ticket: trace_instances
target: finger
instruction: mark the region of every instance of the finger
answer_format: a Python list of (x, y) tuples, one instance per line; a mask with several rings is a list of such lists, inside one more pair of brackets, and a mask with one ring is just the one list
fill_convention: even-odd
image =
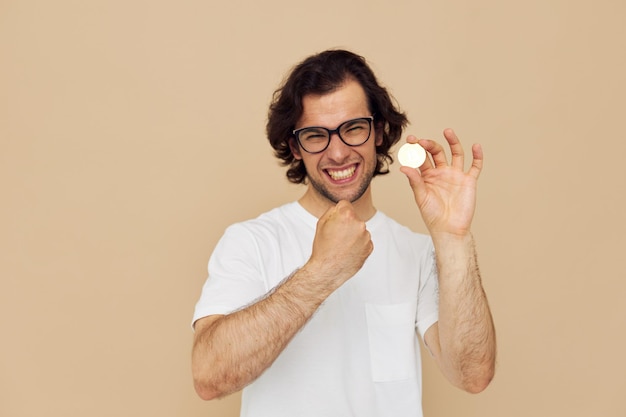
[(468, 172), (472, 176), (477, 179), (482, 171), (483, 165), (483, 152), (481, 144), (474, 144), (472, 147), (472, 155), (473, 157), (472, 164)]
[(354, 206), (350, 201), (346, 200), (340, 200), (335, 207), (337, 215), (341, 222), (348, 224), (354, 221), (361, 221), (358, 215)]
[(446, 156), (443, 146), (436, 142), (431, 140), (421, 139), (419, 143), (431, 156), (435, 167), (443, 166), (447, 166), (448, 162)]
[(420, 194), (423, 189), (424, 179), (423, 181), (422, 175), (419, 169), (416, 169), (409, 167), (404, 166), (399, 169), (408, 178), (409, 184), (417, 198)]
[(451, 166), (460, 170), (464, 170), (464, 151), (462, 146), (460, 142), (453, 129), (448, 128), (443, 131), (444, 136), (448, 143), (450, 147), (451, 153)]
[(338, 210), (347, 209), (349, 209), (348, 210), (352, 208), (352, 204), (347, 200), (340, 200), (335, 206)]
[(336, 206), (331, 206), (322, 214), (318, 220), (317, 225), (317, 229), (319, 230), (326, 224), (331, 221), (332, 217), (335, 215), (336, 211)]

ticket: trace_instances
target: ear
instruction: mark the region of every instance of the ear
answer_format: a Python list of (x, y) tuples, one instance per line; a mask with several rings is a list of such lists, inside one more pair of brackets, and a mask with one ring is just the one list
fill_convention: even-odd
[(374, 129), (375, 139), (375, 145), (378, 147), (382, 145), (383, 143), (383, 132), (384, 126), (382, 122), (380, 122), (375, 125)]
[(295, 138), (291, 137), (288, 141), (290, 149), (295, 159), (299, 160), (303, 159), (302, 158), (299, 146)]

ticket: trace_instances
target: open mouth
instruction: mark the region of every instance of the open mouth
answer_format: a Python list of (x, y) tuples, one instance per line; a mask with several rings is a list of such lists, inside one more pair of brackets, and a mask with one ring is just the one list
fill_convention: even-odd
[(327, 169), (325, 170), (328, 175), (335, 181), (340, 181), (345, 180), (351, 178), (354, 174), (356, 170), (356, 165), (353, 165), (347, 168), (338, 170), (332, 169)]

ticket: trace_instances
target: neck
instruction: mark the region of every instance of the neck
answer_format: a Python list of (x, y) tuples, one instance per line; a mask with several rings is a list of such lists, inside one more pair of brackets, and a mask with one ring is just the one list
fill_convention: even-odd
[[(306, 192), (298, 201), (304, 209), (319, 219), (329, 208), (333, 207), (337, 204), (317, 193), (310, 185)], [(360, 198), (352, 203), (353, 206), (358, 217), (363, 221), (367, 221), (374, 216), (376, 212), (376, 208), (374, 207), (370, 187), (366, 191)]]

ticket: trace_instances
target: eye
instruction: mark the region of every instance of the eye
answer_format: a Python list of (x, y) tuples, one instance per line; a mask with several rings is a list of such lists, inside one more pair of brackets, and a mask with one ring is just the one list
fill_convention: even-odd
[(368, 122), (367, 122), (363, 120), (354, 120), (356, 121), (351, 121), (342, 127), (342, 132), (345, 134), (356, 134), (360, 133), (368, 128)]
[(350, 126), (347, 129), (348, 132), (356, 131), (364, 129), (365, 127), (361, 125), (357, 124)]
[(316, 141), (325, 140), (327, 137), (327, 132), (321, 129), (312, 128), (310, 129), (306, 129), (300, 132), (299, 136), (300, 140), (307, 141)]

